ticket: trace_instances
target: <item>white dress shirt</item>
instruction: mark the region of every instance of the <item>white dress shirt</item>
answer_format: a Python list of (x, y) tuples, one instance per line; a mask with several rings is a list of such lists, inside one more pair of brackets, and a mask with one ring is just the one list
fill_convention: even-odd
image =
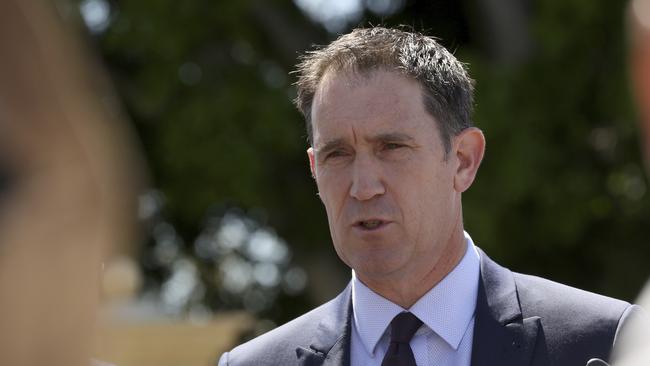
[(404, 309), (372, 291), (359, 280), (353, 270), (352, 289), (353, 314), (351, 343), (351, 366), (380, 366), (390, 341), (390, 322), (400, 312), (409, 311), (423, 321), (423, 325), (416, 333), (410, 343), (418, 366), (432, 365), (441, 366), (470, 366), (475, 312), (480, 268), (480, 257), (470, 236), (465, 232), (467, 247), (466, 253), (456, 267), (433, 288), (424, 295), (409, 309)]

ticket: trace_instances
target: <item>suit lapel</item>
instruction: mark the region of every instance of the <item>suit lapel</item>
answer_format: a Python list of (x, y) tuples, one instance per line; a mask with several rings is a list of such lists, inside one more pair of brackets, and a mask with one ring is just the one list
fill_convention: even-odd
[(297, 347), (296, 352), (298, 359), (298, 364), (302, 366), (350, 366), (351, 318), (351, 309), (352, 305), (351, 296), (351, 287), (349, 284), (344, 291), (331, 303), (330, 309), (322, 319), (311, 341), (310, 347)]
[(530, 365), (538, 334), (541, 330), (540, 317), (523, 318), (518, 298), (516, 286), (513, 275), (510, 271), (493, 262), (485, 253), (479, 250), (481, 255), (481, 271), (477, 301), (471, 365), (476, 366), (503, 365), (510, 366)]

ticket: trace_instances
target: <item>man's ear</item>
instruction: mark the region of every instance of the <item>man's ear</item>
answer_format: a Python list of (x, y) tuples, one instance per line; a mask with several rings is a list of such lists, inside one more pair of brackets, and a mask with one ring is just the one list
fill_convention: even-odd
[(458, 192), (464, 192), (470, 187), (474, 180), (483, 157), (485, 148), (485, 139), (481, 130), (475, 127), (471, 127), (464, 130), (454, 138), (454, 146), (453, 150), (457, 161), (457, 170), (454, 179), (454, 189)]
[(307, 154), (309, 159), (310, 170), (312, 175), (312, 178), (315, 178), (315, 160), (313, 147), (309, 147), (307, 150)]

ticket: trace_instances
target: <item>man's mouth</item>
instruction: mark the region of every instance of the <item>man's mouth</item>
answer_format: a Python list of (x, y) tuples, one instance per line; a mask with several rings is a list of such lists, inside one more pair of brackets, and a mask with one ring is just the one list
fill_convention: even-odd
[(356, 226), (364, 230), (373, 230), (378, 228), (386, 224), (388, 222), (378, 219), (371, 219), (369, 220), (361, 220), (357, 222), (355, 226)]

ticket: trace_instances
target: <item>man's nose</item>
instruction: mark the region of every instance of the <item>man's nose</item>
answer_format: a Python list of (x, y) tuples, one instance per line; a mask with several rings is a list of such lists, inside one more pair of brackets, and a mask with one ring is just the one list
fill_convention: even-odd
[(385, 193), (385, 187), (381, 170), (380, 164), (369, 157), (358, 156), (354, 163), (352, 171), (352, 184), (350, 190), (350, 195), (357, 200), (362, 201), (369, 200)]

